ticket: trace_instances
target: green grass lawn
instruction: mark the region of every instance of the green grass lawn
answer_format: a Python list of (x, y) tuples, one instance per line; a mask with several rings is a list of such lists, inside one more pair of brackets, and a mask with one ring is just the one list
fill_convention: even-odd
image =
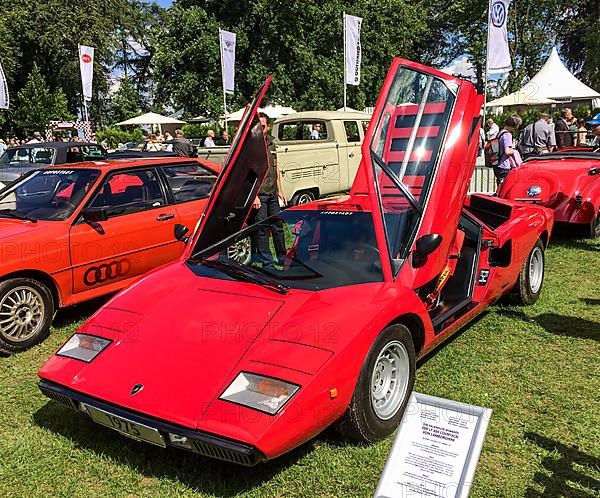
[[(493, 412), (472, 490), (472, 497), (575, 497), (600, 496), (600, 241), (558, 239), (547, 252), (547, 271), (542, 297), (534, 307), (495, 307), (421, 364), (414, 389), (424, 393), (492, 408)], [(61, 313), (56, 321), (59, 326), (45, 343), (22, 355), (0, 359), (0, 497), (25, 496), (303, 496), (372, 496), (394, 438), (369, 446), (350, 445), (327, 433), (282, 458), (248, 469), (173, 450), (164, 450), (131, 441), (43, 397), (36, 386), (36, 371), (98, 303)]]

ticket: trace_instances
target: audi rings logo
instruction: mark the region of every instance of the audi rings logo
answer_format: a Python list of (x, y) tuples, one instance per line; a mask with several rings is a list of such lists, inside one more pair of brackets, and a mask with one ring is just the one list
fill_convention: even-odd
[(129, 273), (131, 266), (130, 262), (127, 260), (116, 260), (109, 263), (91, 267), (87, 269), (84, 275), (84, 282), (86, 286), (91, 286), (119, 278)]
[(501, 1), (497, 1), (492, 4), (491, 12), (490, 12), (492, 24), (497, 28), (502, 28), (506, 20), (506, 8), (505, 4)]

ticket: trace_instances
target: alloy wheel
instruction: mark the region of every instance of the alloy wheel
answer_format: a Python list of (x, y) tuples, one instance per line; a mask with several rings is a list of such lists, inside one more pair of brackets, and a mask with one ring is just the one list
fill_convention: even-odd
[(9, 341), (16, 342), (22, 342), (27, 340), (37, 333), (43, 324), (45, 312), (45, 308), (44, 301), (40, 293), (34, 288), (27, 286), (19, 286), (12, 289), (5, 294), (0, 301), (0, 334)]

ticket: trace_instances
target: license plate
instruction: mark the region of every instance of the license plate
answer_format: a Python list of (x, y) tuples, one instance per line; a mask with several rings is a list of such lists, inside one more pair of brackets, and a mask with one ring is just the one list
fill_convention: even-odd
[(93, 421), (117, 431), (124, 435), (136, 440), (141, 441), (160, 446), (164, 448), (166, 444), (163, 437), (157, 429), (135, 422), (88, 405), (84, 405), (88, 413)]

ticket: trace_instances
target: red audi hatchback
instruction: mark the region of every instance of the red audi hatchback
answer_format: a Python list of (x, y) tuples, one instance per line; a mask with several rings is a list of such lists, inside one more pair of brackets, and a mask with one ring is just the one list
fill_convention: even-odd
[[(551, 210), (482, 195), (466, 196), (477, 154), (482, 98), (468, 82), (413, 62), (395, 58), (384, 84), (362, 148), (362, 162), (350, 195), (301, 205), (247, 228), (242, 228), (268, 168), (267, 149), (256, 111), (271, 79), (266, 82), (244, 117), (228, 158), (199, 224), (180, 260), (151, 272), (115, 297), (90, 319), (40, 368), (40, 388), (45, 395), (131, 438), (164, 447), (171, 446), (248, 466), (283, 454), (335, 423), (348, 438), (369, 442), (388, 436), (398, 425), (413, 387), (416, 361), (441, 343), (508, 292), (525, 303), (533, 304), (541, 293), (544, 271), (544, 251), (553, 225)], [(229, 257), (228, 248), (260, 233), (272, 237), (282, 228), (286, 252), (258, 262), (240, 263)]]

